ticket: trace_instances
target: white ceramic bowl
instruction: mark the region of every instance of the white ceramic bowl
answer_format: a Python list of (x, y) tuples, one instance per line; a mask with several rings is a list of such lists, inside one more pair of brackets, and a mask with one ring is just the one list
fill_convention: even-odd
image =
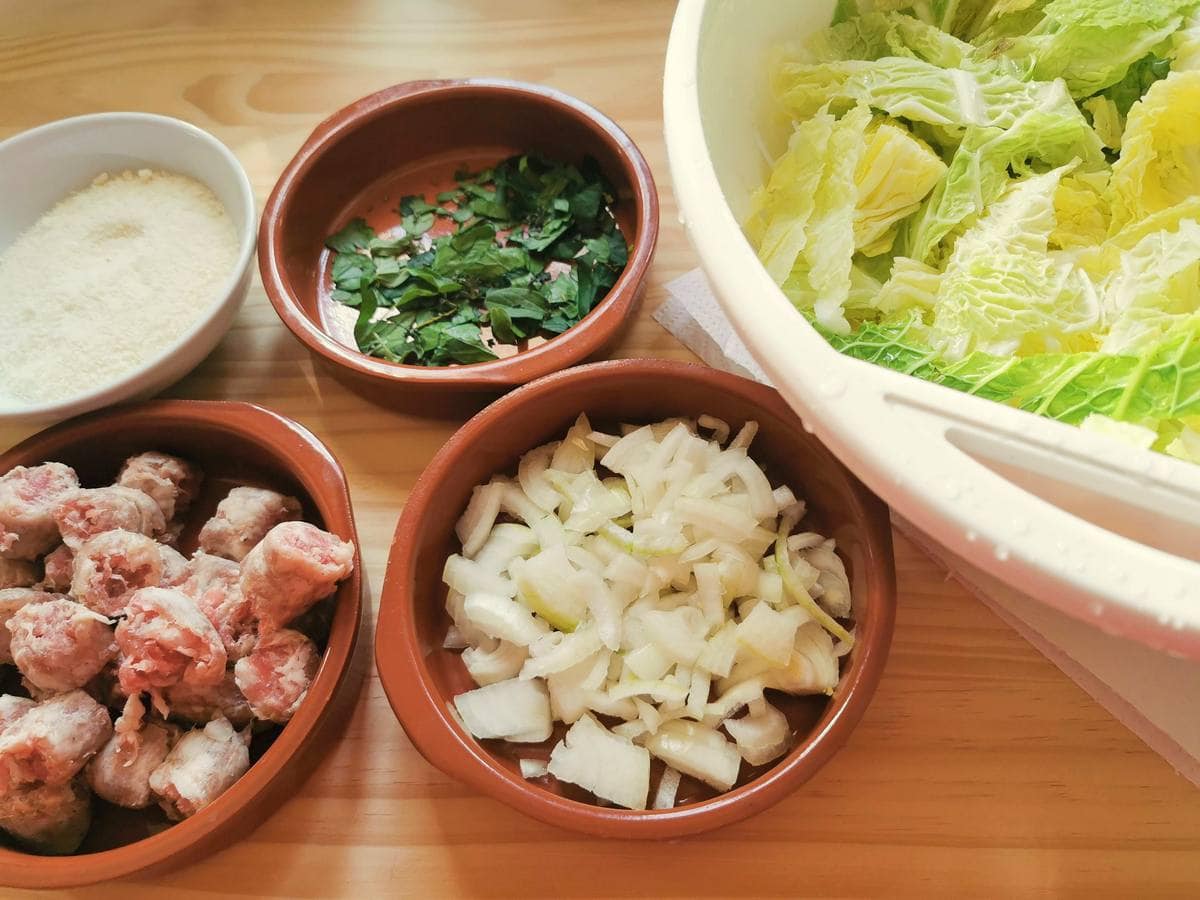
[(116, 112), (73, 117), (34, 128), (0, 143), (0, 252), (51, 207), (71, 193), (87, 186), (99, 173), (144, 168), (164, 169), (189, 176), (207, 185), (223, 205), (238, 231), (238, 258), (205, 314), (181, 337), (144, 364), (116, 380), (65, 400), (33, 406), (7, 405), (0, 394), (0, 425), (38, 426), (121, 401), (152, 396), (189, 372), (212, 350), (229, 328), (248, 290), (256, 233), (255, 203), (249, 179), (234, 154), (212, 135), (186, 122), (169, 117), (140, 113)]
[(1117, 443), (1113, 440), (839, 355), (799, 316), (760, 264), (739, 226), (751, 193), (785, 145), (790, 123), (773, 111), (766, 62), (781, 41), (802, 39), (830, 22), (835, 0), (680, 0), (669, 44), (664, 82), (665, 133), (675, 191), (686, 226), (707, 275), (737, 332), (788, 402), (851, 470), (921, 530), (962, 558), (1022, 592), (1105, 629), (1170, 651), (1200, 659), (1200, 467)]

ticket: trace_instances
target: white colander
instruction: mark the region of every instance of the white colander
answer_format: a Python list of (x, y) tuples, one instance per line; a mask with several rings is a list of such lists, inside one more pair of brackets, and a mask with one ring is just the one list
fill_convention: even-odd
[(762, 183), (769, 161), (783, 150), (791, 124), (772, 109), (766, 61), (779, 42), (800, 39), (830, 23), (833, 0), (681, 0), (668, 47), (664, 87), (665, 136), (681, 216), (709, 280), (738, 333), (786, 399), (828, 446), (864, 481), (909, 520), (958, 555), (1028, 595), (1105, 629), (1172, 652), (1200, 659), (1200, 467), (839, 355), (800, 316), (761, 266), (739, 227), (752, 190)]

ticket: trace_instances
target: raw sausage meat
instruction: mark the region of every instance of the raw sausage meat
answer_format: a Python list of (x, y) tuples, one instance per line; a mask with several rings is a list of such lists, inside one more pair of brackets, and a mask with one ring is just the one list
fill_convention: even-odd
[(284, 627), (317, 601), (331, 594), (339, 581), (352, 573), (354, 562), (354, 545), (305, 522), (287, 522), (274, 527), (243, 561), (240, 585), (259, 621), (260, 633), (266, 634)]
[(55, 510), (54, 516), (64, 543), (76, 551), (87, 539), (103, 533), (119, 529), (152, 537), (164, 531), (165, 523), (161, 510), (151, 497), (139, 490), (121, 486), (77, 490), (62, 501)]
[(116, 484), (141, 491), (153, 499), (167, 523), (186, 512), (199, 491), (203, 476), (199, 468), (180, 458), (151, 450), (126, 459), (118, 476)]
[(294, 498), (261, 488), (240, 486), (232, 489), (218, 505), (214, 517), (206, 522), (199, 535), (199, 548), (205, 552), (240, 562), (254, 546), (258, 544), (271, 528), (282, 522), (299, 519), (301, 509), (299, 502)]
[(67, 597), (25, 604), (10, 617), (6, 627), (11, 636), (11, 655), (17, 667), (28, 682), (41, 691), (65, 692), (80, 688), (96, 676), (115, 655), (116, 647), (110, 620)]
[(152, 791), (158, 796), (160, 804), (169, 817), (176, 820), (189, 817), (212, 802), (249, 769), (249, 729), (238, 733), (227, 720), (222, 718), (211, 722), (202, 729), (193, 730), (180, 738), (163, 763), (152, 772), (149, 781)]
[(77, 600), (97, 612), (112, 617), (123, 615), (129, 597), (139, 588), (160, 586), (163, 573), (163, 557), (158, 544), (146, 536), (118, 529), (93, 537), (83, 544), (76, 553), (70, 594)]
[(149, 806), (153, 799), (149, 783), (150, 774), (164, 761), (178, 732), (176, 727), (161, 722), (149, 722), (136, 733), (136, 740), (124, 742), (118, 734), (109, 740), (87, 767), (86, 773), (89, 784), (98, 796), (116, 805), (132, 809), (140, 809)]
[(74, 853), (82, 843), (91, 823), (91, 797), (86, 787), (74, 780), (63, 784), (46, 784), (20, 789), (0, 799), (0, 828), (7, 832), (22, 846), (40, 853), (58, 855)]
[(190, 562), (188, 577), (181, 583), (180, 589), (194, 599), (199, 607), (220, 633), (229, 661), (239, 660), (252, 650), (256, 639), (254, 613), (240, 586), (240, 568), (238, 564), (225, 558), (197, 551)]
[(112, 723), (107, 710), (85, 693), (78, 690), (52, 697), (35, 705), (0, 732), (0, 797), (5, 797), (12, 791), (35, 783), (62, 784), (73, 778), (112, 735)]
[(245, 697), (252, 712), (257, 718), (282, 724), (290, 720), (304, 698), (320, 664), (320, 653), (311, 640), (300, 632), (288, 629), (282, 629), (260, 639), (252, 653), (237, 662), (234, 671), (237, 686)]
[(32, 560), (50, 550), (58, 540), (58, 528), (54, 518), (54, 512), (60, 501), (78, 488), (79, 482), (74, 469), (59, 463), (47, 463), (34, 467), (16, 467), (0, 477), (0, 557), (11, 559)]
[(130, 598), (126, 608), (126, 616), (116, 628), (116, 640), (122, 655), (119, 671), (120, 684), (127, 694), (148, 690), (153, 691), (183, 682), (200, 685), (219, 683), (223, 677), (227, 659), (219, 634), (190, 598), (178, 590), (151, 587), (136, 591)]

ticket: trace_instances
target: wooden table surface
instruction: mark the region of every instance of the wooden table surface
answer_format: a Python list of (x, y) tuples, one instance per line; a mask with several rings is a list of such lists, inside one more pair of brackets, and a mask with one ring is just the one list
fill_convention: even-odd
[[(952, 582), (916, 548), (898, 536), (899, 614), (891, 657), (873, 705), (843, 751), (808, 785), (767, 813), (713, 835), (670, 844), (640, 844), (586, 839), (536, 823), (450, 780), (415, 753), (391, 712), (372, 671), (347, 731), (295, 797), (247, 840), (181, 872), (86, 892), (95, 897), (206, 896), (410, 896), (1035, 895), (1194, 896), (1200, 887), (1200, 804), (1193, 788), (1002, 622)], [(286, 162), (319, 119), (361, 95), (410, 78), (496, 75), (546, 83), (590, 101), (616, 119), (636, 139), (655, 171), (662, 199), (662, 234), (645, 306), (615, 356), (691, 356), (649, 317), (668, 281), (697, 264), (677, 220), (662, 138), (660, 96), (662, 61), (674, 4), (665, 0), (545, 0), (385, 2), (0, 2), (0, 138), (60, 117), (107, 110), (141, 110), (178, 116), (211, 131), (230, 146), (249, 171), (260, 205)], [(256, 401), (301, 421), (327, 442), (349, 473), (370, 584), (380, 585), (393, 526), (414, 479), (456, 425), (389, 412), (354, 396), (318, 372), (268, 304), (256, 276), (247, 304), (217, 351), (169, 395)], [(0, 431), (0, 447), (20, 436)]]

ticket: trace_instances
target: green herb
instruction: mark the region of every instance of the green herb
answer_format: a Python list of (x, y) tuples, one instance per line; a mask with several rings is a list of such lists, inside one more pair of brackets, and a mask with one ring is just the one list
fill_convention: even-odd
[[(403, 236), (382, 239), (361, 219), (355, 219), (325, 242), (333, 252), (331, 300), (359, 310), (353, 335), (361, 352), (393, 362), (427, 365), (480, 362), (497, 358), (496, 345), (515, 345), (534, 337), (551, 338), (578, 323), (612, 287), (627, 263), (628, 248), (611, 211), (617, 199), (593, 159), (577, 167), (530, 155), (508, 158), (489, 170), (456, 173), (457, 188), (437, 194), (433, 205), (420, 195), (402, 197), (398, 210)], [(430, 239), (427, 235), (439, 218), (453, 223), (453, 231)]]

